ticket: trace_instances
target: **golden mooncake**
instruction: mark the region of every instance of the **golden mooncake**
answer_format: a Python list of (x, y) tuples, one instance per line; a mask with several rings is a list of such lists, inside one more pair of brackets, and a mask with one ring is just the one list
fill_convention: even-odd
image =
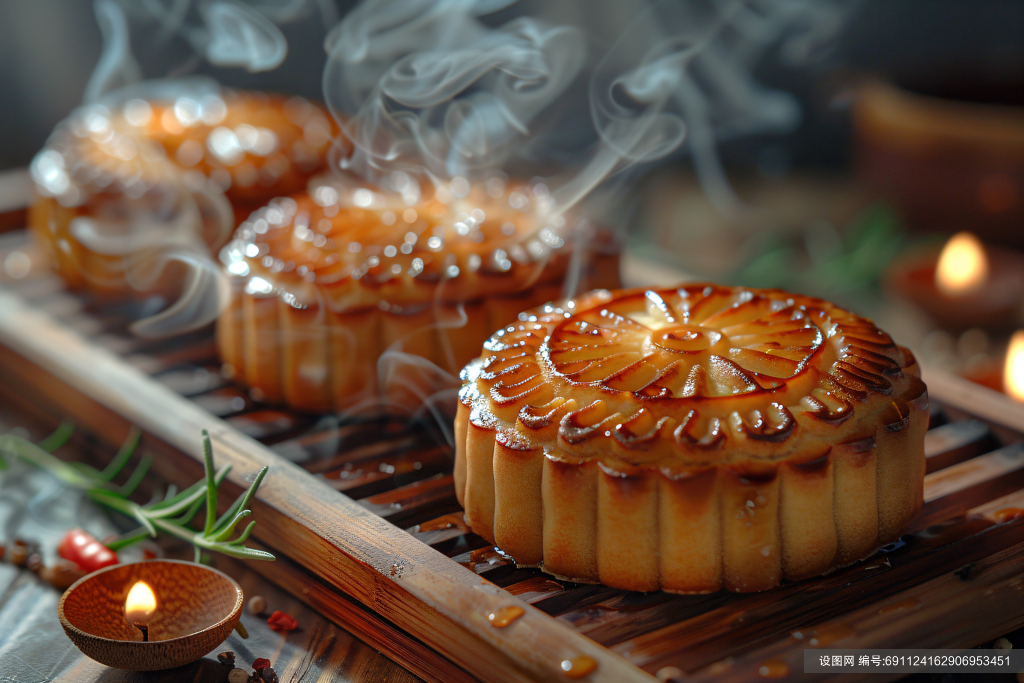
[(528, 310), (488, 339), (480, 356), (465, 366), (456, 422), (456, 491), (471, 528), (523, 564), (575, 581), (596, 582), (627, 590), (702, 593), (724, 589), (740, 592), (768, 590), (784, 581), (812, 577), (864, 557), (895, 539), (922, 507), (928, 396), (913, 355), (870, 322), (823, 300), (772, 290), (690, 284), (673, 289), (601, 291)]
[(218, 322), (218, 347), (229, 374), (251, 387), (258, 398), (316, 414), (394, 405), (402, 410), (416, 409), (442, 388), (457, 389), (457, 374), (493, 331), (514, 320), (520, 310), (560, 296), (566, 286), (615, 286), (618, 281), (618, 256), (584, 219), (565, 217), (550, 210), (551, 198), (542, 184), (518, 184), (497, 176), (475, 185), (459, 177), (427, 192), (406, 173), (390, 174), (386, 190), (336, 175), (313, 181), (306, 192), (275, 200), (248, 218), (220, 254), (229, 281), (230, 299)]
[(239, 221), (274, 197), (302, 190), (313, 175), (322, 171), (337, 128), (327, 111), (303, 99), (194, 87), (178, 97), (134, 98), (115, 105), (94, 104), (81, 107), (58, 126), (30, 166), (37, 195), (30, 212), (29, 225), (52, 259), (53, 268), (72, 286), (100, 292), (122, 293), (145, 288), (154, 253), (182, 252), (210, 256), (227, 242)]

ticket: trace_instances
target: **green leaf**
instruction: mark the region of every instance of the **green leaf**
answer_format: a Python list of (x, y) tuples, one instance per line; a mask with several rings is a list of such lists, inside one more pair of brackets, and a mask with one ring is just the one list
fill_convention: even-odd
[[(258, 473), (248, 489), (232, 506), (229, 510), (232, 514), (239, 509), (246, 509), (259, 488), (269, 468), (265, 465)], [(216, 521), (215, 530), (219, 529), (226, 519), (230, 519), (227, 513)]]
[(145, 527), (141, 527), (124, 535), (105, 545), (112, 551), (117, 552), (122, 549), (140, 541), (150, 536), (149, 532)]
[(246, 517), (251, 516), (252, 512), (248, 509), (244, 509), (237, 513), (229, 525), (211, 538), (212, 541), (217, 542), (226, 542), (233, 534), (238, 524)]
[(159, 508), (147, 508), (147, 513), (154, 518), (170, 518), (182, 513), (197, 503), (202, 503), (205, 492), (203, 489), (196, 489), (191, 496), (182, 499), (172, 505)]
[(88, 489), (93, 483), (91, 478), (26, 439), (10, 434), (0, 435), (0, 452), (9, 452), (21, 459), (42, 469), (48, 470), (51, 474), (66, 484), (79, 488)]
[(204, 467), (206, 476), (207, 488), (207, 501), (206, 518), (204, 535), (210, 535), (213, 530), (217, 506), (217, 485), (215, 482), (215, 473), (213, 461), (212, 443), (208, 431), (203, 428), (202, 433), (204, 460)]
[(147, 455), (142, 457), (129, 479), (119, 490), (124, 496), (130, 496), (142, 481), (148, 471), (153, 459)]
[(134, 452), (140, 440), (142, 433), (138, 427), (132, 426), (128, 436), (116, 455), (98, 477), (105, 482), (110, 482), (123, 468)]
[(184, 527), (194, 518), (203, 502), (202, 498), (198, 498), (193, 504), (183, 515), (171, 521), (175, 524)]
[(251, 521), (241, 535), (241, 536), (228, 544), (230, 545), (242, 545), (250, 536), (252, 531), (255, 526), (256, 522), (255, 521)]
[(61, 446), (64, 445), (73, 433), (74, 429), (74, 422), (70, 420), (64, 420), (53, 433), (41, 441), (37, 445), (42, 449), (51, 453)]

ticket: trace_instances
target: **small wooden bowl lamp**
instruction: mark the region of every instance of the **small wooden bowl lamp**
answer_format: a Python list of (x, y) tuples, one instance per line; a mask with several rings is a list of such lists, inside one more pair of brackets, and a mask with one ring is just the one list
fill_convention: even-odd
[(240, 617), (243, 601), (243, 592), (236, 582), (219, 571), (197, 563), (171, 560), (153, 560), (130, 564), (109, 566), (82, 578), (66, 591), (58, 604), (58, 616), (67, 635), (85, 655), (107, 666), (134, 671), (154, 671), (181, 666), (199, 659), (222, 643), (235, 627)]

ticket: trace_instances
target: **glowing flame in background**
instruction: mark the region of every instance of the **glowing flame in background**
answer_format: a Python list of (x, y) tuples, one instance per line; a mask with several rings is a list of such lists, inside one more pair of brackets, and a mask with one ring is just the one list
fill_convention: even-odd
[(1017, 331), (1012, 337), (1008, 349), (1004, 369), (1004, 391), (1015, 400), (1024, 402), (1024, 331)]
[(939, 290), (950, 296), (966, 295), (977, 291), (981, 288), (988, 276), (988, 262), (984, 247), (975, 236), (967, 232), (961, 232), (951, 237), (941, 252), (936, 268), (935, 283)]

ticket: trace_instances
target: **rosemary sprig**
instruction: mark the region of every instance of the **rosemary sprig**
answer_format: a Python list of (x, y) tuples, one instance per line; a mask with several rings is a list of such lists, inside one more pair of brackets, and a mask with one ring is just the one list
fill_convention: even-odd
[[(139, 521), (140, 527), (107, 544), (111, 550), (117, 551), (149, 536), (164, 532), (193, 544), (197, 563), (203, 550), (217, 552), (237, 558), (256, 560), (275, 560), (272, 554), (244, 546), (255, 524), (252, 520), (240, 535), (233, 538), (240, 522), (252, 514), (248, 507), (269, 468), (262, 468), (248, 489), (218, 519), (216, 515), (218, 488), (230, 470), (230, 465), (215, 472), (211, 440), (207, 431), (202, 429), (205, 478), (180, 493), (171, 489), (163, 499), (140, 505), (128, 499), (147, 473), (150, 462), (148, 457), (143, 457), (123, 487), (114, 486), (111, 482), (126, 465), (140, 440), (141, 432), (134, 427), (119, 452), (102, 472), (84, 463), (65, 463), (50, 453), (68, 440), (74, 427), (65, 422), (53, 434), (37, 444), (12, 434), (0, 435), (0, 456), (15, 457), (45, 470), (67, 485), (84, 491), (92, 501)], [(203, 530), (198, 532), (188, 526), (206, 500), (206, 522)], [(4, 457), (0, 457), (0, 470), (6, 469), (7, 463)]]

